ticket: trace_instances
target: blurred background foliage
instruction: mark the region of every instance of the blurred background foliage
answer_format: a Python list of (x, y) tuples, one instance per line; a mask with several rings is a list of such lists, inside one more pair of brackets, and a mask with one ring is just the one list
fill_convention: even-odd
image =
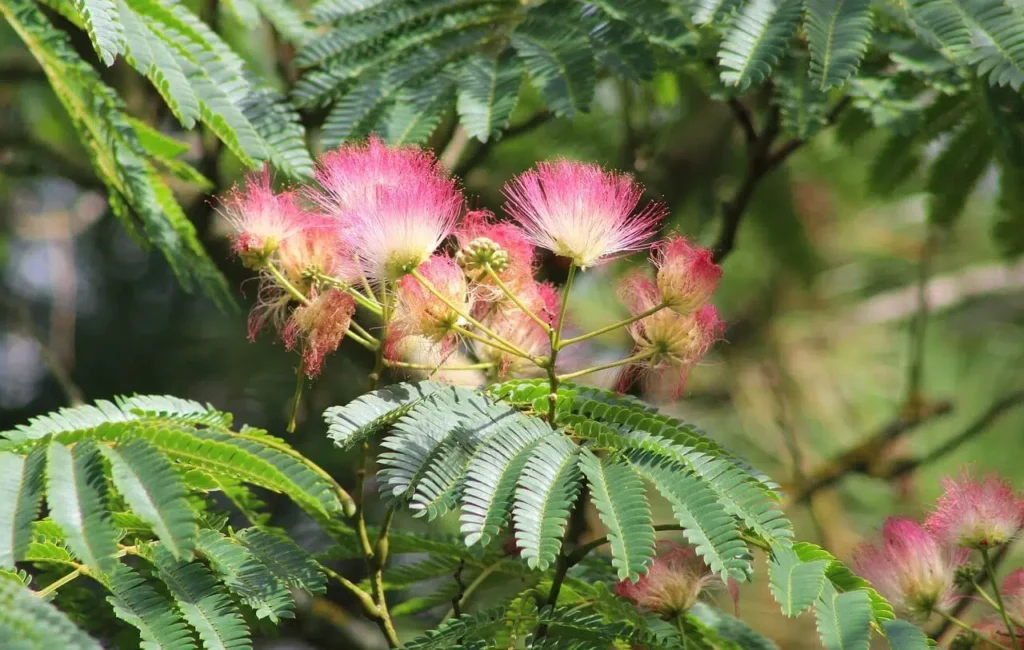
[[(729, 325), (726, 339), (691, 377), (684, 397), (662, 407), (699, 424), (800, 495), (823, 476), (827, 485), (789, 507), (800, 538), (821, 543), (842, 559), (892, 512), (916, 515), (938, 494), (938, 479), (969, 463), (978, 471), (997, 471), (1024, 486), (1024, 262), (1001, 258), (990, 235), (998, 201), (995, 174), (984, 177), (953, 228), (939, 231), (926, 222), (926, 179), (918, 172), (890, 179), (895, 189), (883, 195), (869, 189), (872, 164), (887, 143), (886, 132), (868, 131), (850, 138), (834, 128), (816, 137), (762, 182), (724, 265), (719, 305)], [(94, 179), (71, 124), (39, 72), (8, 28), (0, 25), (0, 431), (74, 401), (137, 393), (168, 393), (212, 403), (243, 421), (282, 434), (289, 414), (295, 360), (268, 336), (247, 342), (245, 308), (254, 298), (256, 284), (229, 254), (224, 224), (208, 198), (192, 185), (173, 184), (203, 244), (238, 294), (239, 309), (220, 310), (208, 298), (183, 291), (159, 252), (140, 249), (110, 214), (103, 187)], [(468, 145), (457, 165), (473, 206), (500, 211), (502, 183), (540, 160), (564, 155), (631, 171), (672, 211), (666, 226), (710, 246), (719, 234), (718, 207), (740, 184), (746, 162), (744, 138), (727, 103), (710, 99), (690, 74), (661, 73), (641, 85), (606, 78), (597, 87), (592, 110), (571, 120), (547, 115), (536, 92), (528, 89), (513, 114), (513, 128), (501, 141)], [(319, 415), (327, 406), (346, 402), (365, 389), (369, 353), (346, 341), (304, 396), (294, 444), (349, 486), (354, 482), (352, 460), (332, 451)], [(312, 613), (281, 629), (282, 641), (338, 648), (338, 634), (362, 634), (342, 593), (307, 603)], [(743, 616), (785, 648), (817, 647), (810, 617), (795, 623), (779, 616), (761, 572), (739, 601)], [(611, 287), (630, 259), (587, 273), (570, 310), (581, 330), (620, 316)], [(243, 168), (229, 155), (216, 155), (196, 132), (185, 157), (223, 190), (239, 178)], [(265, 28), (231, 31), (231, 41), (253, 68), (275, 77), (275, 41)], [(103, 72), (133, 107), (147, 111), (151, 95), (117, 66)], [(312, 549), (319, 543), (313, 528), (282, 502), (277, 519)], [(601, 339), (595, 354), (622, 355), (630, 344), (614, 337)], [(429, 144), (442, 151), (455, 127), (443, 122)], [(565, 269), (547, 259), (543, 273), (558, 281)]]

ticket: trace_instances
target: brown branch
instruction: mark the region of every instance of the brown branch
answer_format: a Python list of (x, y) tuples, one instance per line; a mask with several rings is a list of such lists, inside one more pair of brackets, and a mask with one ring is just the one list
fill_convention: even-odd
[[(764, 178), (807, 142), (804, 138), (793, 138), (772, 151), (781, 126), (779, 107), (772, 107), (768, 120), (761, 134), (757, 134), (748, 109), (735, 98), (727, 102), (744, 134), (747, 144), (747, 169), (744, 179), (733, 198), (722, 205), (723, 222), (713, 249), (715, 263), (721, 263), (733, 250), (739, 225), (759, 185)], [(825, 119), (825, 127), (832, 126), (849, 103), (850, 97), (844, 97), (836, 103)]]
[(896, 478), (915, 470), (920, 467), (931, 463), (947, 455), (975, 437), (982, 433), (1008, 411), (1015, 407), (1024, 405), (1024, 390), (1011, 393), (1001, 398), (995, 402), (973, 422), (960, 432), (935, 449), (916, 459), (894, 463), (892, 467), (885, 477), (886, 479)]
[(857, 446), (841, 454), (813, 472), (809, 472), (806, 483), (791, 490), (791, 501), (795, 503), (805, 502), (815, 492), (830, 487), (850, 473), (869, 473), (873, 463), (881, 457), (881, 452), (889, 443), (913, 429), (933, 419), (946, 415), (952, 411), (952, 404), (946, 400), (925, 406), (916, 414), (900, 414), (893, 420), (883, 426)]

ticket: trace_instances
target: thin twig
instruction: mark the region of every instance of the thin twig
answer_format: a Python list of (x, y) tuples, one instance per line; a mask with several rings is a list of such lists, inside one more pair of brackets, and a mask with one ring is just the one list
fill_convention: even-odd
[(925, 359), (925, 342), (930, 312), (930, 307), (927, 297), (927, 286), (931, 276), (932, 265), (937, 247), (937, 235), (935, 230), (929, 227), (920, 255), (916, 292), (916, 308), (915, 317), (909, 332), (909, 355), (906, 387), (905, 408), (911, 415), (915, 414), (924, 402), (922, 384)]
[(744, 134), (748, 147), (754, 146), (758, 140), (758, 135), (756, 131), (750, 111), (738, 98), (733, 97), (728, 99), (728, 105), (734, 115)]
[(462, 580), (462, 574), (465, 567), (465, 561), (463, 557), (459, 562), (458, 566), (453, 574), (453, 579), (457, 586), (457, 591), (452, 600), (451, 614), (441, 620), (446, 620), (453, 617), (461, 617), (462, 613), (461, 606), (462, 600), (466, 592), (466, 586)]

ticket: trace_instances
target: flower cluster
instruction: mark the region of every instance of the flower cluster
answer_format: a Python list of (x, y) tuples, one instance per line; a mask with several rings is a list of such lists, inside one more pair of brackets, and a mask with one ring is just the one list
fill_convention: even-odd
[(984, 619), (958, 642), (976, 648), (1003, 648), (1016, 646), (1016, 639), (1024, 639), (1024, 569), (1018, 569), (1007, 577), (998, 592), (990, 597), (976, 581), (977, 568), (969, 564), (972, 552), (980, 553), (987, 576), (996, 584), (989, 551), (1009, 542), (1024, 530), (1024, 498), (1000, 477), (992, 476), (979, 480), (964, 472), (957, 478), (943, 479), (943, 492), (923, 524), (901, 517), (889, 518), (883, 527), (881, 543), (865, 543), (857, 552), (854, 560), (855, 568), (886, 597), (912, 615), (926, 616), (936, 611), (942, 613), (958, 600), (957, 585), (969, 585), (980, 592), (983, 600), (996, 609), (998, 614)]
[[(667, 619), (673, 619), (691, 609), (707, 589), (716, 584), (724, 586), (691, 546), (684, 546), (664, 541), (658, 543), (657, 554), (650, 566), (646, 575), (641, 575), (635, 583), (627, 579), (619, 582), (615, 591), (621, 597), (632, 601), (643, 611), (654, 613)], [(728, 585), (731, 591), (735, 589), (735, 585)]]
[[(627, 175), (606, 171), (597, 165), (563, 160), (540, 164), (506, 184), (506, 221), (485, 210), (468, 211), (461, 189), (431, 154), (415, 147), (390, 147), (373, 136), (367, 142), (345, 145), (320, 157), (315, 185), (275, 193), (267, 172), (255, 175), (223, 199), (223, 212), (235, 229), (233, 247), (245, 265), (261, 273), (259, 299), (250, 319), (250, 337), (268, 323), (275, 325), (287, 347), (301, 349), (306, 374), (317, 375), (325, 358), (347, 337), (376, 353), (382, 365), (409, 373), (449, 378), (452, 370), (472, 371), (468, 383), (511, 376), (549, 376), (553, 382), (577, 377), (601, 369), (622, 367), (624, 377), (668, 380), (678, 393), (689, 370), (722, 335), (722, 323), (709, 301), (722, 274), (709, 252), (676, 235), (652, 244), (664, 207), (642, 203), (642, 189)], [(575, 273), (647, 247), (655, 275), (636, 272), (621, 283), (620, 296), (632, 316), (607, 328), (570, 338), (564, 337), (567, 299)], [(635, 353), (614, 363), (562, 373), (568, 357), (558, 358), (560, 350), (613, 329), (627, 329), (636, 343)], [(561, 293), (551, 284), (536, 280), (539, 248), (570, 260), (570, 273)]]

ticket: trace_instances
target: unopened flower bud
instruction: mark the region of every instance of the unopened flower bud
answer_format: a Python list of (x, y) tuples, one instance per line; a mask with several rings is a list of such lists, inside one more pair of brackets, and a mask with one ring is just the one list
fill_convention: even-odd
[[(417, 278), (405, 276), (397, 284), (397, 309), (392, 324), (396, 332), (405, 335), (419, 335), (437, 343), (451, 342), (455, 327), (461, 323), (462, 318), (457, 311), (441, 300)], [(445, 297), (449, 304), (458, 306), (463, 313), (470, 312), (472, 305), (472, 298), (463, 272), (455, 262), (447, 256), (435, 255), (425, 262), (419, 269), (421, 275), (437, 293)]]
[(460, 267), (469, 273), (481, 270), (488, 266), (497, 273), (505, 271), (509, 265), (509, 255), (499, 244), (486, 237), (478, 237), (459, 250), (455, 258)]
[(949, 650), (975, 650), (979, 640), (978, 635), (971, 631), (965, 631), (957, 635), (949, 645)]
[(978, 573), (977, 567), (971, 564), (964, 564), (957, 567), (954, 573), (954, 584), (959, 587), (966, 587), (971, 585), (974, 581)]

